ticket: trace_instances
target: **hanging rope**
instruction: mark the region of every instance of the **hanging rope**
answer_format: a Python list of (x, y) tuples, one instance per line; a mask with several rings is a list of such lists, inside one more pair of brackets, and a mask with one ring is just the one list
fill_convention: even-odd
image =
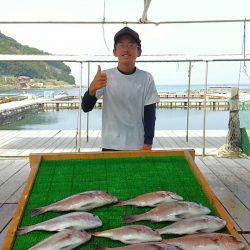
[(244, 56), (244, 61), (243, 70), (249, 81), (250, 81), (250, 77), (247, 71), (246, 58), (246, 18), (244, 21), (244, 29), (243, 42), (243, 46), (244, 50), (243, 48)]
[(147, 12), (149, 8), (149, 6), (151, 2), (151, 0), (144, 0), (144, 8), (142, 16), (139, 20), (140, 23), (146, 23), (148, 21), (147, 16)]
[(239, 83), (241, 79), (241, 76), (242, 68), (245, 75), (248, 79), (250, 82), (250, 77), (247, 71), (246, 58), (246, 18), (244, 21), (243, 35), (243, 39), (242, 44), (241, 54), (243, 54), (244, 59), (243, 63), (244, 61), (243, 68), (242, 65), (242, 61), (240, 61), (240, 66), (238, 80), (238, 89), (239, 87)]
[(110, 50), (107, 44), (105, 36), (105, 31), (104, 27), (105, 19), (105, 8), (106, 10), (105, 5), (105, 0), (104, 0), (103, 15), (103, 20), (102, 18), (103, 23), (102, 21), (102, 27), (103, 39), (106, 47), (109, 52), (110, 52)]

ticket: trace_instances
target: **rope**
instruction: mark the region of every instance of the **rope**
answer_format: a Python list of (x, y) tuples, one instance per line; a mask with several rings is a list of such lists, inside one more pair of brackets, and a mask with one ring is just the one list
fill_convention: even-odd
[(144, 0), (144, 8), (142, 16), (139, 20), (139, 23), (146, 23), (148, 21), (147, 16), (147, 12), (149, 8), (149, 6), (151, 2), (151, 0)]
[(242, 69), (243, 67), (243, 71), (246, 76), (250, 82), (250, 77), (247, 71), (246, 58), (246, 18), (244, 21), (243, 36), (242, 47), (241, 52), (241, 56), (243, 53), (244, 60), (244, 64), (242, 68), (242, 61), (240, 61), (240, 65), (238, 79), (238, 89), (239, 87), (239, 83), (241, 79), (241, 75)]
[(106, 10), (105, 5), (105, 0), (104, 0), (103, 15), (103, 19), (101, 20), (103, 20), (102, 24), (102, 28), (103, 38), (105, 45), (108, 51), (110, 52), (110, 50), (107, 44), (105, 36), (105, 31), (104, 27), (105, 19), (105, 8)]

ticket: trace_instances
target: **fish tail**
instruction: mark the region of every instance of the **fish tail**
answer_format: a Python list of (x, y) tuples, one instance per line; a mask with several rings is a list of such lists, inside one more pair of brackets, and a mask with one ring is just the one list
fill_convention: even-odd
[(123, 221), (126, 223), (130, 223), (138, 221), (141, 219), (139, 215), (126, 215), (123, 217)]
[(33, 231), (34, 227), (32, 226), (27, 226), (25, 227), (21, 227), (16, 231), (16, 235), (22, 235), (27, 233)]
[(42, 207), (40, 208), (36, 208), (31, 210), (31, 217), (33, 217), (41, 214), (47, 211), (46, 207)]
[(94, 236), (99, 236), (99, 232), (92, 232), (91, 234)]
[(127, 205), (127, 202), (126, 201), (122, 201), (117, 203), (116, 202), (115, 206), (123, 206)]

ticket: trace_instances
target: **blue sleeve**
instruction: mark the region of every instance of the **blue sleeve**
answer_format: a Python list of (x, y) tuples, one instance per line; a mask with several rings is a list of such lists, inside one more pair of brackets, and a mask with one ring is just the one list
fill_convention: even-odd
[(144, 144), (148, 144), (152, 145), (153, 144), (154, 132), (155, 128), (156, 112), (156, 103), (144, 106)]
[(88, 112), (92, 110), (94, 107), (97, 100), (98, 99), (94, 96), (90, 96), (88, 90), (87, 90), (82, 98), (82, 101), (81, 106), (84, 112)]

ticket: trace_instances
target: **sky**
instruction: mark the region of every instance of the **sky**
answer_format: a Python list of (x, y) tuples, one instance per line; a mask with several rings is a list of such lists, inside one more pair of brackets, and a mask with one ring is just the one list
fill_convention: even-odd
[[(243, 28), (243, 23), (214, 23), (212, 24), (194, 24), (128, 25), (139, 33), (142, 41), (142, 53), (147, 55), (152, 54), (184, 54), (188, 57), (200, 54), (238, 54), (242, 52)], [(31, 24), (20, 25), (8, 24), (0, 24), (0, 31), (6, 35), (11, 37), (23, 44), (31, 46), (53, 54), (67, 55), (100, 54), (112, 55), (114, 34), (125, 25), (122, 24), (116, 25), (104, 24), (104, 35), (101, 24), (53, 25)], [(0, 21), (102, 21), (104, 12), (104, 0), (21, 0), (0, 0)], [(250, 0), (171, 0), (152, 0), (148, 12), (148, 21), (155, 21), (223, 19), (250, 19)], [(153, 76), (157, 85), (182, 85), (188, 83), (188, 63), (138, 63), (136, 67), (149, 71)], [(143, 11), (143, 0), (105, 0), (105, 21), (138, 21)], [(238, 82), (240, 63), (236, 62), (211, 63), (208, 71), (208, 82), (214, 84), (234, 84)], [(192, 84), (204, 84), (205, 72), (205, 63), (194, 63), (192, 70)], [(79, 82), (80, 65), (76, 63), (67, 63), (71, 68), (77, 83)], [(250, 21), (246, 26), (246, 53), (250, 53)], [(91, 67), (91, 79), (97, 70), (97, 64), (93, 63)], [(102, 63), (101, 68), (105, 69), (117, 65), (113, 63), (109, 64)], [(240, 83), (249, 83), (248, 79), (242, 72)], [(84, 83), (86, 86), (87, 76), (86, 65), (83, 65), (84, 73)], [(250, 72), (250, 64), (246, 63), (247, 71)], [(109, 50), (105, 47), (104, 36), (106, 40)]]

